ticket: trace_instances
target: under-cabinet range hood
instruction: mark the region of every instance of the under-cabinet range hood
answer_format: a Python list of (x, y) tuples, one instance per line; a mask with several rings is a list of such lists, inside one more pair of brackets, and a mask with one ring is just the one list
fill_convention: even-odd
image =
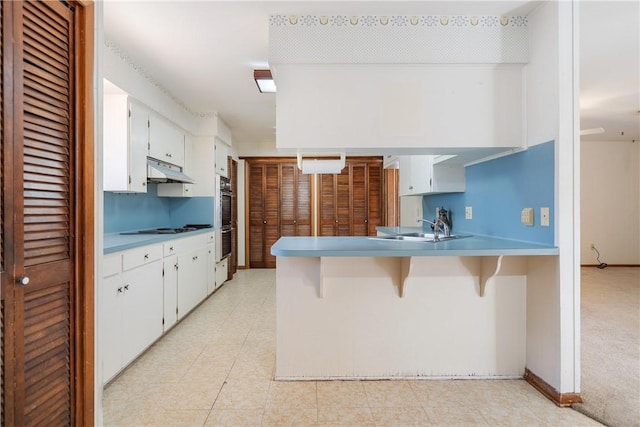
[(159, 161), (149, 157), (147, 159), (147, 178), (148, 182), (167, 183), (184, 183), (191, 184), (195, 182), (192, 178), (183, 173), (180, 167)]

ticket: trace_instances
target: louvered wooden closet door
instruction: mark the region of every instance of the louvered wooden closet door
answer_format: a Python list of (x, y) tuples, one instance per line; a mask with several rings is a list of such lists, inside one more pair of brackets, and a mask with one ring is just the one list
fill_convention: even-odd
[(13, 335), (14, 366), (12, 371), (14, 386), (13, 405), (6, 404), (6, 411), (14, 411), (4, 417), (13, 425), (70, 425), (72, 417), (72, 342), (74, 254), (72, 231), (74, 227), (74, 156), (73, 65), (71, 61), (74, 48), (72, 11), (61, 2), (24, 2), (13, 2), (14, 51), (13, 56), (14, 87), (13, 92), (13, 190), (12, 199), (15, 221), (13, 225), (13, 265), (15, 277), (27, 276), (30, 282), (25, 285), (13, 284), (12, 304), (14, 312)]

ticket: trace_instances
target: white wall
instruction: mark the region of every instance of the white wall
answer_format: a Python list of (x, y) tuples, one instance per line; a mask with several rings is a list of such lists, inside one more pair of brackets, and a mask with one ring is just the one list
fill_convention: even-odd
[(560, 253), (558, 257), (530, 260), (530, 272), (527, 284), (527, 367), (560, 393), (580, 392), (579, 268), (577, 247), (579, 220), (578, 211), (579, 171), (577, 135), (578, 121), (577, 112), (578, 98), (577, 47), (575, 38), (578, 32), (577, 23), (577, 2), (543, 2), (529, 17), (530, 61), (526, 68), (526, 92), (527, 144), (531, 146), (552, 140), (556, 141), (555, 204), (556, 215), (554, 221), (555, 241)]
[(180, 105), (168, 94), (150, 80), (134, 69), (135, 60), (129, 57), (123, 52), (111, 47), (103, 45), (103, 57), (104, 77), (143, 103), (189, 132), (195, 134), (198, 127), (195, 115)]
[(600, 261), (610, 264), (640, 264), (640, 195), (638, 191), (640, 187), (639, 162), (640, 158), (640, 142), (606, 141), (583, 141), (581, 147), (581, 264), (595, 265), (599, 263), (596, 258), (596, 253), (590, 249), (590, 244), (594, 244), (600, 253)]

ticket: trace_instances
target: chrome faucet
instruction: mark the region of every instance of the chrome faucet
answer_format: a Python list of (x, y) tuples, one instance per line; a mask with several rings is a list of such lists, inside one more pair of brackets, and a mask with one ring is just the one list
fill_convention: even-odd
[(439, 237), (438, 234), (439, 230), (443, 230), (444, 237), (450, 237), (450, 230), (449, 225), (440, 218), (436, 219), (435, 222), (430, 221), (426, 219), (418, 218), (417, 223), (424, 222), (431, 224), (433, 229), (434, 241), (439, 241)]

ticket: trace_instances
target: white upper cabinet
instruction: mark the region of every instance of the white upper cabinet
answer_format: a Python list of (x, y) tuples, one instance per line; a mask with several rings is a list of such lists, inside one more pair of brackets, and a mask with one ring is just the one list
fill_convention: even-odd
[[(197, 184), (183, 183), (159, 183), (157, 187), (157, 195), (160, 197), (190, 197), (194, 196), (194, 191)], [(195, 167), (193, 149), (193, 138), (191, 135), (185, 134), (184, 139), (184, 147), (185, 159), (183, 168), (183, 172), (197, 183), (198, 179), (195, 175), (194, 177)]]
[(204, 197), (215, 197), (215, 175), (214, 171), (215, 163), (215, 146), (214, 137), (194, 137), (191, 143), (190, 151), (191, 155), (187, 157), (187, 166), (188, 164), (187, 174), (196, 181), (193, 187), (193, 196)]
[(431, 156), (416, 156), (399, 156), (399, 192), (400, 196), (423, 194), (430, 192), (431, 171)]
[(460, 164), (450, 164), (439, 162), (439, 156), (413, 155), (415, 156), (399, 156), (399, 192), (400, 196), (428, 194), (435, 193), (441, 193), (464, 192), (465, 187), (464, 174), (464, 166)]
[(228, 164), (228, 154), (229, 148), (227, 144), (220, 140), (221, 139), (216, 138), (215, 145), (215, 170), (217, 174), (227, 177), (229, 177)]
[(185, 134), (183, 130), (154, 112), (151, 112), (149, 119), (149, 157), (175, 165), (185, 167)]
[(148, 122), (149, 118), (149, 109), (134, 100), (126, 94), (104, 94), (103, 122), (104, 164), (103, 170), (104, 182), (104, 191), (123, 192), (147, 192), (147, 179), (146, 160), (149, 138)]
[(276, 148), (281, 149), (353, 151), (362, 149), (398, 150), (402, 149), (423, 150), (423, 154), (436, 154), (428, 149), (447, 148), (452, 153), (470, 148), (488, 148), (505, 150), (523, 145), (523, 66), (519, 64), (468, 65), (464, 64), (413, 64), (409, 67), (395, 64), (370, 64), (359, 66), (351, 64), (337, 64), (331, 67), (299, 63), (295, 64), (276, 64), (278, 80), (278, 101), (276, 105)]

